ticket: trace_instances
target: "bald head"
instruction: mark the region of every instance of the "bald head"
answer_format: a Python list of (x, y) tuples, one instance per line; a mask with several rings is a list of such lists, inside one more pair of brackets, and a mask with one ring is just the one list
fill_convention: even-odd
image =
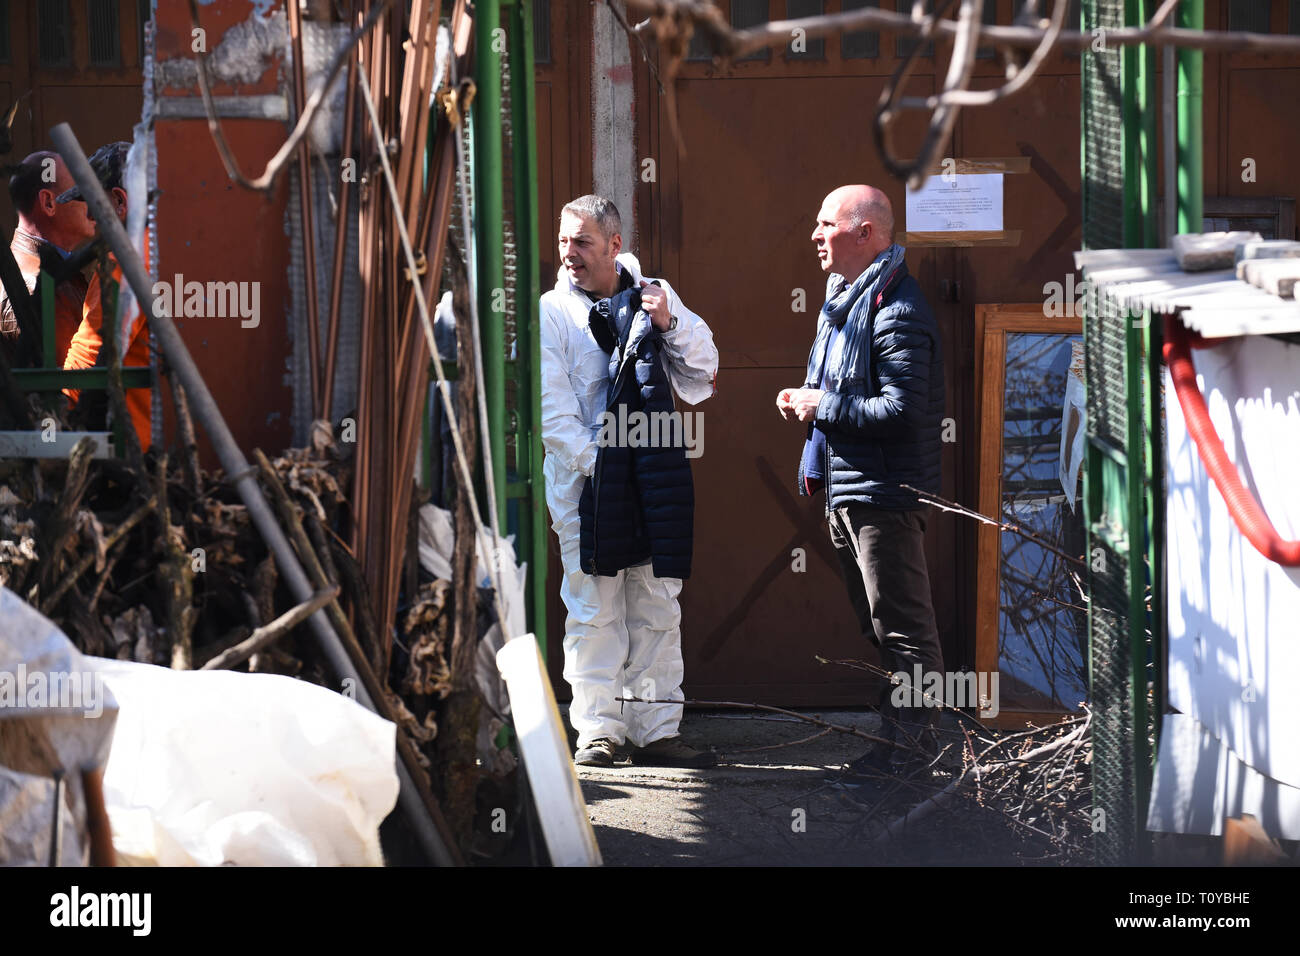
[(811, 237), (818, 247), (818, 255), (824, 271), (842, 274), (851, 281), (863, 272), (893, 241), (894, 220), (890, 200), (880, 189), (864, 184), (840, 186), (827, 195), (818, 214), (818, 226)]
[(85, 203), (57, 204), (57, 196), (74, 186), (75, 182), (60, 155), (50, 151), (37, 151), (24, 158), (9, 182), (10, 196), (19, 218), (20, 228), (67, 251), (71, 250), (94, 234), (94, 224), (88, 219)]

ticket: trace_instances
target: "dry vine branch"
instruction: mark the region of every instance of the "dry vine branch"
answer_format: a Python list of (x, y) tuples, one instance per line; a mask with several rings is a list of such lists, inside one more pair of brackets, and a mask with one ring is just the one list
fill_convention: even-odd
[(902, 483), (901, 487), (916, 494), (921, 502), (942, 510), (962, 515), (1020, 536), (1055, 554), (1073, 565), (1086, 570), (1086, 564), (1081, 558), (1067, 554), (1049, 542), (1015, 524), (1002, 522), (937, 495), (926, 492)]
[[(1050, 21), (1010, 26), (983, 25), (980, 14), (984, 0), (962, 0), (957, 21), (943, 19), (950, 3), (938, 4), (933, 12), (921, 16), (871, 8), (761, 24), (746, 30), (734, 30), (709, 0), (627, 0), (629, 6), (648, 16), (632, 29), (636, 35), (651, 29), (660, 45), (669, 51), (665, 95), (671, 128), (684, 155), (676, 115), (673, 81), (695, 30), (699, 30), (718, 60), (728, 63), (762, 49), (787, 46), (795, 36), (806, 39), (868, 29), (920, 39), (938, 36), (955, 44), (943, 92), (926, 97), (902, 98), (901, 89), (911, 71), (916, 49), (906, 58), (881, 97), (872, 129), (887, 169), (916, 189), (923, 185), (949, 142), (951, 129), (961, 105), (982, 106), (1004, 99), (1025, 89), (1053, 50), (1107, 49), (1143, 44), (1228, 52), (1300, 52), (1300, 37), (1238, 32), (1187, 30), (1166, 25), (1179, 0), (1166, 0), (1146, 25), (1084, 32), (1063, 30), (1067, 0), (1056, 0)], [(903, 109), (934, 109), (922, 147), (912, 162), (895, 158), (888, 146), (889, 126)], [(989, 91), (969, 91), (974, 49), (979, 45), (994, 46), (1007, 64), (1008, 83)], [(1010, 50), (1033, 50), (1023, 67)]]
[[(802, 30), (808, 39), (866, 30), (919, 38), (929, 34), (925, 21), (913, 21), (909, 15), (870, 7), (848, 12), (769, 22), (744, 30), (733, 30), (709, 0), (627, 0), (628, 6), (644, 13), (648, 18), (632, 27), (638, 33), (657, 30), (656, 18), (688, 20), (708, 39), (716, 57), (728, 62), (761, 49), (788, 45), (795, 30)], [(1163, 26), (1169, 14), (1163, 7), (1146, 25), (1103, 30), (1105, 49), (1144, 44), (1221, 52), (1300, 53), (1300, 36), (1263, 34), (1240, 31), (1193, 30)], [(1046, 27), (980, 25), (975, 33), (980, 44), (1031, 51), (1041, 44)], [(1100, 42), (1099, 34), (1062, 29), (1056, 47), (1066, 50), (1082, 50)], [(950, 41), (960, 30), (956, 21), (940, 19), (933, 28), (933, 33)]]
[(666, 91), (656, 66), (651, 60), (644, 38), (628, 23), (625, 13), (614, 0), (605, 0), (607, 6), (617, 22), (628, 37), (636, 42), (641, 52), (642, 56), (654, 79), (661, 95), (665, 95)]
[[(817, 663), (839, 665), (867, 672), (883, 678), (896, 686), (902, 681), (895, 679), (894, 674), (884, 668), (866, 661), (851, 659), (827, 659), (819, 655), (813, 655)], [(974, 716), (955, 706), (951, 705), (916, 686), (911, 686), (909, 693), (920, 692), (926, 706), (950, 711), (960, 719), (971, 721), (987, 734), (993, 732)]]
[[(986, 777), (994, 768), (975, 764), (968, 768), (941, 791), (894, 821), (875, 838), (875, 843), (883, 843), (895, 837), (908, 826), (917, 822), (956, 798), (967, 777), (974, 773)], [(1043, 757), (1053, 755), (1067, 746), (1080, 740), (1089, 727), (1089, 721), (1085, 721), (1069, 734), (1015, 758), (1015, 763), (1028, 763)]]
[(919, 98), (901, 98), (896, 105), (900, 108), (934, 109), (946, 104), (961, 106), (985, 106), (1013, 95), (1028, 85), (1047, 58), (1055, 49), (1063, 28), (1065, 14), (1070, 0), (1055, 0), (1053, 15), (1041, 42), (1034, 50), (1028, 62), (1022, 67), (1018, 67), (1013, 63), (1009, 68), (1012, 72), (1006, 85), (990, 90), (968, 90), (964, 82), (961, 88), (946, 90), (940, 94)]
[(620, 702), (695, 705), (715, 708), (753, 710), (780, 714), (833, 731), (876, 743), (884, 744), (893, 747), (898, 745), (893, 742), (851, 727), (835, 724), (794, 711), (773, 706), (750, 703), (723, 701), (677, 700), (665, 700), (634, 697), (616, 697), (615, 700)]
[(775, 744), (730, 751), (733, 754), (744, 754), (770, 751), (795, 746), (816, 740), (833, 732), (833, 728), (825, 728), (812, 735), (792, 741)]

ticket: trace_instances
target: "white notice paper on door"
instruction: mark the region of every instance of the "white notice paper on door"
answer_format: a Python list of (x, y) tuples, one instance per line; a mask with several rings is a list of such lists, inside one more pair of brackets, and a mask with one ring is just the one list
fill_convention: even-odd
[(930, 177), (919, 191), (908, 190), (906, 196), (906, 232), (982, 231), (1001, 231), (1003, 227), (1003, 173), (987, 174), (961, 174), (948, 176), (936, 175)]

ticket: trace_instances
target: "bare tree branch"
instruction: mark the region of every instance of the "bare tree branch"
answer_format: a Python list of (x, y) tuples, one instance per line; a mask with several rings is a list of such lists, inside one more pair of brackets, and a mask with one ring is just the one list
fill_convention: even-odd
[[(761, 49), (786, 46), (797, 28), (809, 39), (871, 29), (895, 35), (918, 37), (929, 35), (925, 23), (912, 20), (907, 14), (869, 8), (842, 13), (763, 23), (747, 30), (733, 30), (709, 0), (627, 0), (629, 6), (649, 18), (633, 27), (637, 33), (660, 30), (656, 20), (689, 21), (708, 40), (715, 55), (726, 61), (734, 60)], [(1098, 33), (1061, 30), (1056, 47), (1065, 50), (1084, 50), (1104, 40), (1105, 49), (1144, 44), (1225, 52), (1300, 53), (1300, 36), (1232, 31), (1198, 31), (1163, 26), (1173, 6), (1162, 8), (1145, 26), (1108, 29)], [(1040, 45), (1045, 31), (1043, 27), (979, 25), (977, 37), (981, 45), (1032, 50)], [(939, 20), (934, 30), (941, 37), (949, 41), (960, 31), (957, 21)]]
[[(1068, 0), (1055, 0), (1051, 19), (1031, 25), (1038, 5), (1026, 10), (1026, 22), (1011, 26), (983, 25), (981, 15), (983, 0), (962, 0), (956, 21), (944, 17), (953, 0), (937, 4), (933, 12), (923, 15), (919, 4), (913, 4), (911, 15), (872, 8), (761, 24), (746, 30), (733, 30), (710, 0), (627, 0), (628, 6), (649, 17), (630, 31), (637, 36), (651, 30), (668, 55), (662, 84), (670, 123), (680, 153), (684, 153), (676, 116), (674, 80), (692, 37), (698, 31), (720, 62), (728, 63), (762, 49), (787, 46), (795, 36), (806, 39), (862, 30), (873, 30), (921, 39), (939, 37), (954, 44), (943, 92), (925, 97), (900, 96), (914, 66), (917, 50), (908, 54), (883, 93), (872, 125), (877, 145), (889, 173), (906, 180), (910, 189), (921, 188), (947, 145), (960, 107), (984, 106), (1024, 91), (1054, 50), (1104, 50), (1141, 44), (1230, 52), (1300, 52), (1300, 36), (1177, 29), (1166, 25), (1179, 0), (1166, 0), (1145, 26), (1094, 30), (1087, 33), (1062, 29)], [(933, 109), (923, 146), (912, 161), (899, 160), (890, 147), (890, 129), (900, 110)], [(1007, 65), (1008, 83), (992, 90), (969, 90), (974, 51), (978, 45), (990, 45), (1000, 51)], [(1023, 67), (1012, 50), (1033, 50)]]
[[(294, 154), (310, 127), (342, 68), (347, 62), (352, 50), (388, 7), (392, 0), (379, 0), (348, 40), (337, 52), (323, 84), (308, 98), (303, 111), (291, 133), (277, 152), (268, 162), (262, 174), (251, 181), (241, 170), (226, 139), (212, 99), (206, 67), (207, 51), (196, 56), (197, 78), (210, 132), (220, 157), (229, 177), (237, 184), (251, 190), (267, 192), (273, 189), (277, 178)], [(193, 28), (201, 30), (197, 0), (188, 0)]]

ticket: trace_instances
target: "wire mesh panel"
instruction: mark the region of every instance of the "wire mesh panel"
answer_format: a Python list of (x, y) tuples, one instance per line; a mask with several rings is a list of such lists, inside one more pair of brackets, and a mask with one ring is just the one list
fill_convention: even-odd
[[(1090, 690), (1093, 707), (1093, 784), (1097, 863), (1114, 865), (1131, 861), (1137, 841), (1137, 821), (1132, 802), (1137, 783), (1133, 738), (1136, 719), (1132, 705), (1133, 662), (1130, 635), (1130, 548), (1117, 545), (1126, 528), (1123, 491), (1114, 468), (1104, 477), (1094, 461), (1090, 468), (1088, 522), (1090, 527), (1088, 559), (1089, 573)], [(1085, 317), (1087, 426), (1091, 457), (1097, 457), (1099, 444), (1123, 452), (1126, 447), (1127, 408), (1124, 384), (1126, 315), (1104, 300), (1092, 306)]]
[(1104, 31), (1123, 27), (1123, 0), (1086, 0), (1083, 4), (1083, 30), (1099, 38), (1082, 58), (1083, 138), (1083, 241), (1086, 249), (1119, 248), (1124, 245), (1124, 172), (1123, 115), (1120, 48), (1104, 45)]
[[(518, 420), (519, 402), (517, 376), (513, 364), (519, 354), (517, 321), (518, 309), (518, 253), (513, 175), (515, 152), (512, 102), (511, 59), (508, 50), (501, 53), (501, 106), (502, 154), (503, 194), (504, 314), (492, 318), (504, 322), (504, 345), (507, 374), (505, 378), (506, 438), (506, 463), (511, 471), (518, 471)], [(508, 12), (503, 17), (503, 26), (509, 29)]]
[[(1133, 685), (1134, 668), (1131, 613), (1133, 556), (1140, 553), (1142, 529), (1131, 520), (1129, 470), (1140, 465), (1141, 448), (1130, 448), (1129, 338), (1127, 314), (1095, 296), (1088, 296), (1084, 325), (1087, 408), (1087, 524), (1088, 528), (1090, 689), (1095, 714), (1092, 727), (1095, 852), (1098, 863), (1114, 865), (1133, 861), (1139, 841), (1139, 815), (1135, 805), (1138, 783)], [(1082, 5), (1083, 29), (1099, 39), (1081, 57), (1083, 148), (1082, 232), (1085, 249), (1125, 247), (1125, 176), (1137, 174), (1125, 168), (1124, 81), (1121, 50), (1104, 44), (1105, 31), (1124, 26), (1124, 0), (1086, 0)]]

